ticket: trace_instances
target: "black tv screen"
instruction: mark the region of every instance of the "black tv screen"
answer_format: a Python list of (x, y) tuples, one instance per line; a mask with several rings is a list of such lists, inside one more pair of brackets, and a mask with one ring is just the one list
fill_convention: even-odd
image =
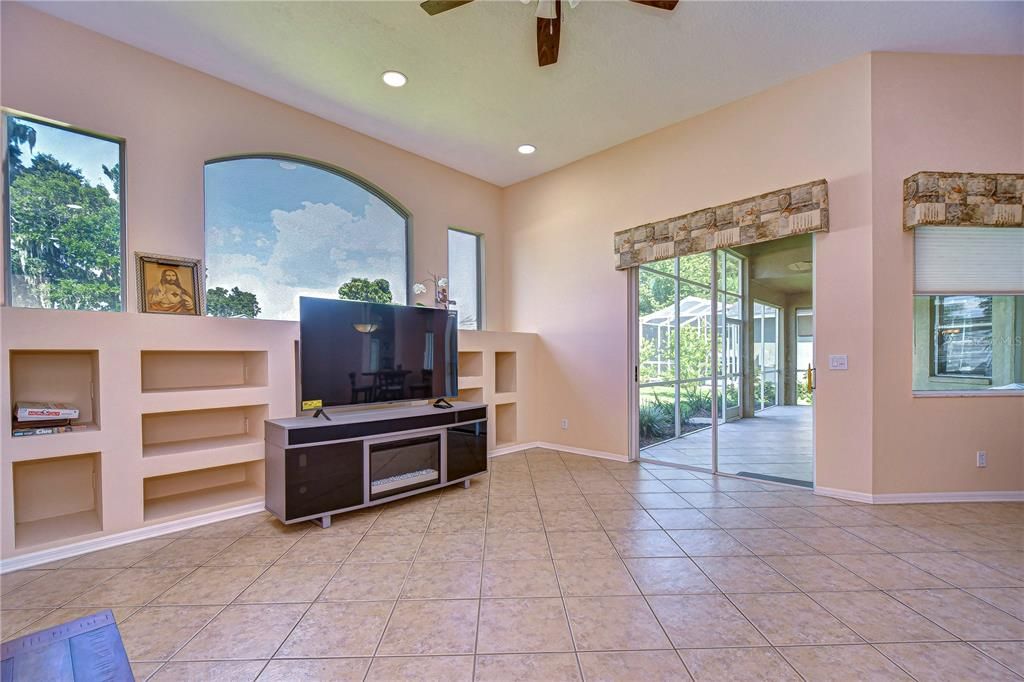
[(311, 409), (309, 401), (319, 401), (325, 407), (453, 397), (457, 392), (457, 323), (455, 313), (441, 309), (300, 297), (300, 372), (302, 409)]

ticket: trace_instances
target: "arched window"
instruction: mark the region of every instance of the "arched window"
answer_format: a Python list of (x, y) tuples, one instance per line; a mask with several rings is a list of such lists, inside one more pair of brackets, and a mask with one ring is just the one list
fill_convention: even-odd
[(288, 320), (298, 320), (298, 296), (371, 298), (381, 302), (407, 303), (408, 280), (408, 213), (396, 202), (364, 182), (337, 169), (293, 158), (263, 156), (213, 160), (205, 166), (205, 217), (208, 314), (217, 316)]

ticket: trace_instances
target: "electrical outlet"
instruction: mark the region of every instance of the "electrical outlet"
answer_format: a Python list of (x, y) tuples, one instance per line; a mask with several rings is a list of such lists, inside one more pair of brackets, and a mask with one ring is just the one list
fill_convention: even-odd
[(985, 468), (987, 465), (987, 451), (977, 451), (977, 462), (976, 466), (979, 468)]
[(561, 429), (564, 430), (568, 430), (569, 426), (569, 422), (567, 418), (562, 418), (561, 421)]

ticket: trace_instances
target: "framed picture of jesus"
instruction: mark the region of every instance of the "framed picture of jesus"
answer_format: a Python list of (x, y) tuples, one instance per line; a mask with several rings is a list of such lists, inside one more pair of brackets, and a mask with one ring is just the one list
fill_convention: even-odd
[(204, 297), (200, 278), (201, 268), (201, 260), (142, 253), (136, 252), (136, 267), (137, 289), (140, 312), (177, 315), (203, 315)]

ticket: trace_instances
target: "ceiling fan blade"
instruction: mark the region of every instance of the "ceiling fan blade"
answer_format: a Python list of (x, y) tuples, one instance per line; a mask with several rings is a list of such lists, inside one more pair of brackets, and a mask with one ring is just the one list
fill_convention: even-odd
[(554, 0), (555, 12), (555, 18), (551, 19), (537, 17), (537, 47), (538, 63), (541, 67), (556, 63), (558, 58), (560, 35), (561, 7), (561, 0)]
[(678, 3), (678, 0), (630, 0), (634, 3), (669, 11), (674, 10)]
[(463, 5), (468, 4), (474, 0), (426, 0), (419, 5), (428, 15), (433, 16), (459, 7)]

